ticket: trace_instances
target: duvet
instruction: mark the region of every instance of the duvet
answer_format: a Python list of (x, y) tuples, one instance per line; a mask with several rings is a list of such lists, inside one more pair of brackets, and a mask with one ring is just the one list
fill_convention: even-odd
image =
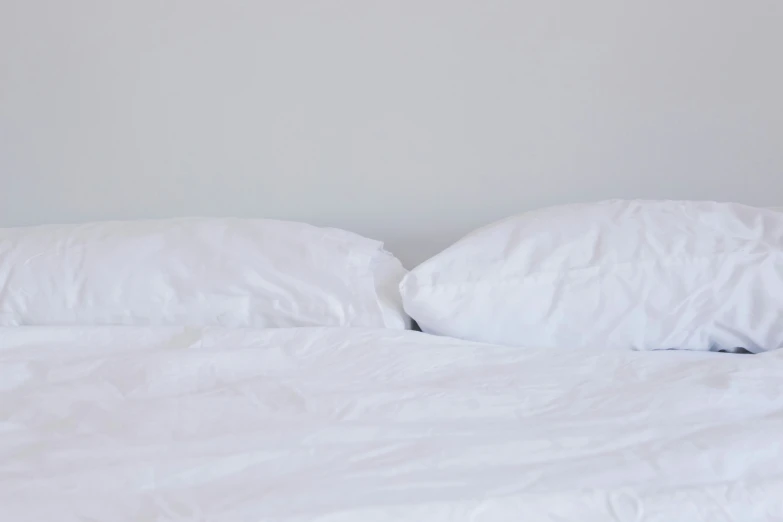
[(108, 327), (82, 328), (0, 328), (0, 519), (13, 522), (130, 521), (310, 522), (439, 521), (783, 521), (783, 351), (754, 355), (703, 353), (511, 348), (478, 344), (404, 331), (312, 328), (252, 330)]

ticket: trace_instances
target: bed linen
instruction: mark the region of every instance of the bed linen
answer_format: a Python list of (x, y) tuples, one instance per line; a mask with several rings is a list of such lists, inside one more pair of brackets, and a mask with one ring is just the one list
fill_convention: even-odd
[(783, 213), (739, 204), (704, 201), (612, 200), (598, 202), (562, 205), (525, 212), (477, 229), (407, 273), (400, 286), (405, 311), (427, 332), (476, 341), (519, 346), (569, 346), (575, 349), (598, 346), (643, 350), (674, 349), (713, 351), (742, 348), (755, 353), (783, 348)]
[(783, 519), (783, 351), (753, 355), (683, 352), (525, 349), (479, 344), (413, 332), (354, 328), (239, 329), (160, 327), (0, 327), (0, 519), (11, 521), (279, 521), (621, 521), (770, 521)]
[(10, 228), (0, 228), (0, 326), (205, 326), (266, 328), (279, 327), (367, 327), (407, 329), (410, 321), (403, 311), (398, 286), (406, 271), (399, 260), (383, 248), (383, 243), (341, 229), (318, 227), (306, 223), (264, 219), (218, 218), (177, 218), (154, 220), (116, 221)]

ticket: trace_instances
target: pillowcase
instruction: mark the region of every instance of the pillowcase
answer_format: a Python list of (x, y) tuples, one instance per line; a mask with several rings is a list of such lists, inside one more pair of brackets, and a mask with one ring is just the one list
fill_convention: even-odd
[(410, 272), (400, 285), (405, 309), (426, 332), (485, 342), (526, 346), (653, 350), (660, 349), (727, 350), (742, 348), (755, 352), (783, 348), (783, 213), (740, 205), (709, 202), (648, 201), (616, 201), (566, 206), (527, 213), (490, 225), (471, 234)]
[(401, 307), (398, 285), (406, 271), (398, 260), (382, 249), (382, 243), (345, 231), (283, 221), (228, 219), (176, 219), (172, 220), (116, 222), (0, 229), (0, 325), (170, 325), (252, 327), (355, 326), (403, 329), (410, 324)]

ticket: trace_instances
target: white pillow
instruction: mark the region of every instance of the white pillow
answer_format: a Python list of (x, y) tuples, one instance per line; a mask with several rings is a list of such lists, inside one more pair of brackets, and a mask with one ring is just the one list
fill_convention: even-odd
[(169, 325), (255, 327), (350, 326), (406, 328), (409, 322), (402, 309), (398, 285), (405, 271), (398, 260), (383, 250), (381, 243), (341, 230), (315, 227), (307, 224), (269, 220), (211, 219), (181, 219), (154, 221), (116, 222), (0, 229), (0, 325)]
[(593, 347), (648, 350), (655, 349), (729, 350), (740, 347), (755, 352), (783, 348), (783, 213), (740, 205), (708, 202), (644, 201), (609, 201), (600, 203), (558, 207), (528, 213), (490, 225), (471, 234), (410, 272), (400, 285), (405, 309), (426, 332), (473, 340), (521, 346)]

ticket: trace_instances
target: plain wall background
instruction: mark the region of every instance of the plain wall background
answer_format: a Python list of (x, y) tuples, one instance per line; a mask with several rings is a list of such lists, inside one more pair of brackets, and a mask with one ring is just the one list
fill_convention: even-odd
[(307, 1), (293, 0), (0, 0), (0, 226), (190, 215), (229, 215), (291, 219), (347, 228), (383, 240), (411, 266), (472, 228), (510, 214), (550, 204), (620, 197), (735, 200), (756, 205), (783, 205), (783, 3), (778, 0), (552, 1), (507, 0)]

